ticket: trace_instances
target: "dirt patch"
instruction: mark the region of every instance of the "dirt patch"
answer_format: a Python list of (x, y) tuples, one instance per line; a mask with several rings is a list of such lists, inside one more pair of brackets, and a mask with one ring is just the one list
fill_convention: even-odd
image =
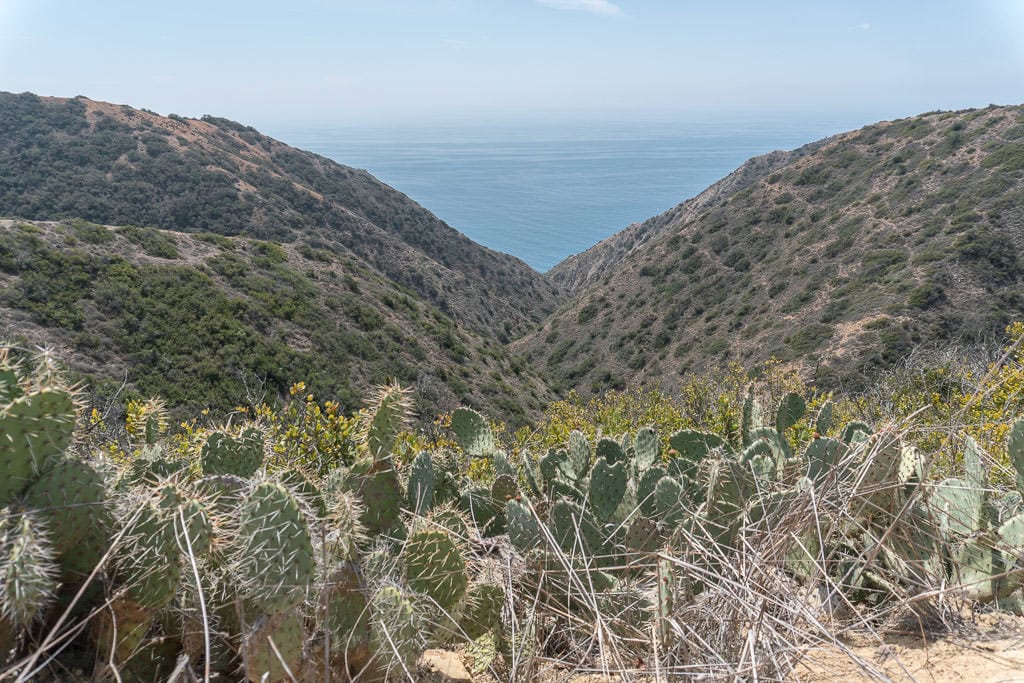
[(811, 649), (804, 661), (793, 673), (792, 679), (811, 682), (828, 681), (920, 681), (924, 682), (967, 681), (974, 683), (991, 683), (1024, 680), (1024, 619), (1003, 615), (983, 615), (972, 627), (973, 633), (963, 633), (942, 637), (917, 634), (889, 634), (882, 636), (864, 635), (851, 637), (842, 645)]

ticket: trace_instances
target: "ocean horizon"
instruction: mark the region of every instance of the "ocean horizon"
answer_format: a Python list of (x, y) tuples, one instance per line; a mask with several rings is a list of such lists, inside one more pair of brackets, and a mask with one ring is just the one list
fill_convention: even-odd
[(668, 123), (535, 123), (453, 126), (356, 126), (280, 127), (269, 132), (289, 144), (318, 153), (340, 163), (365, 170), (405, 194), (472, 239), (486, 247), (518, 257), (542, 273), (569, 256), (582, 251), (630, 225), (659, 214), (696, 195), (752, 157), (779, 149), (794, 149), (830, 135), (871, 123), (854, 119), (832, 119)]

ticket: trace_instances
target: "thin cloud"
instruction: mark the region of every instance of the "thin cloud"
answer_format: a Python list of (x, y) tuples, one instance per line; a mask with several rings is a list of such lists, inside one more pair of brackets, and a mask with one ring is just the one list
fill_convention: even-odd
[(863, 23), (848, 27), (848, 30), (853, 31), (869, 31), (871, 28), (871, 23)]
[(539, 3), (552, 8), (566, 10), (580, 10), (602, 15), (618, 15), (622, 14), (621, 8), (608, 0), (535, 0)]

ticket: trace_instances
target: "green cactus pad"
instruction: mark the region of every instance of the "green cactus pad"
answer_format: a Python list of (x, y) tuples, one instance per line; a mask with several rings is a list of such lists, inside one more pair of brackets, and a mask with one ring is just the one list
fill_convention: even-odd
[(23, 491), (34, 477), (62, 454), (70, 444), (75, 424), (75, 412), (71, 395), (65, 391), (43, 390), (18, 397), (8, 404), (0, 407), (0, 506), (10, 504), (17, 495)]
[(482, 583), (471, 586), (467, 596), (465, 609), (459, 622), (459, 627), (464, 637), (470, 640), (475, 640), (490, 632), (497, 631), (501, 625), (501, 617), (506, 595), (501, 585), (490, 583)]
[(517, 474), (515, 467), (510, 463), (507, 454), (502, 451), (496, 451), (493, 456), (492, 460), (492, 464), (496, 476), (501, 476), (506, 475), (515, 478)]
[(1005, 571), (1005, 566), (1000, 553), (991, 546), (986, 538), (965, 542), (954, 560), (954, 579), (968, 598), (983, 603), (987, 603), (999, 598), (1008, 596), (1012, 591), (1014, 586), (1006, 581), (1002, 575)]
[(807, 477), (813, 482), (822, 481), (833, 469), (847, 451), (844, 443), (830, 438), (818, 438), (810, 442), (804, 454), (807, 465)]
[(248, 428), (237, 438), (223, 432), (212, 432), (201, 450), (201, 461), (204, 475), (232, 475), (244, 478), (252, 477), (262, 465), (264, 456), (263, 447), (263, 435), (257, 428)]
[(784, 396), (777, 411), (775, 428), (780, 435), (787, 429), (795, 425), (803, 416), (806, 410), (806, 404), (803, 398), (796, 393), (790, 392)]
[(588, 501), (591, 509), (599, 523), (610, 519), (621, 502), (626, 491), (627, 485), (627, 475), (625, 469), (625, 462), (618, 462), (612, 465), (603, 457), (597, 457), (591, 472)]
[(820, 435), (826, 435), (831, 429), (833, 425), (834, 409), (834, 403), (830, 400), (826, 400), (820, 408), (814, 424), (815, 431)]
[(418, 515), (425, 515), (430, 509), (433, 504), (434, 478), (433, 460), (429, 452), (420, 452), (414, 459), (410, 468), (407, 490), (409, 507)]
[(215, 475), (200, 479), (195, 487), (210, 510), (213, 518), (229, 516), (236, 512), (247, 487), (247, 480), (231, 475)]
[(670, 526), (677, 524), (686, 514), (685, 488), (677, 479), (665, 476), (659, 480), (655, 489), (655, 511), (658, 518), (664, 523)]
[(601, 439), (596, 443), (595, 454), (596, 458), (604, 457), (610, 465), (626, 459), (624, 451), (620, 443), (612, 439), (606, 437)]
[(974, 438), (968, 435), (964, 440), (963, 461), (965, 472), (965, 480), (970, 487), (980, 490), (986, 489), (988, 485), (988, 479), (980, 447), (977, 443)]
[(676, 458), (685, 464), (685, 469), (679, 473), (691, 480), (696, 478), (698, 465), (712, 450), (726, 447), (724, 440), (720, 437), (714, 434), (692, 430), (681, 430), (672, 435), (669, 440), (670, 445), (678, 454)]
[(245, 590), (259, 608), (267, 613), (282, 612), (301, 603), (304, 599), (315, 574), (315, 563), (313, 547), (302, 509), (295, 497), (281, 484), (267, 481), (256, 484), (242, 502), (239, 519), (240, 552), (237, 559)]
[(446, 530), (457, 540), (469, 540), (471, 536), (469, 525), (463, 515), (459, 512), (450, 508), (432, 510), (427, 520), (435, 527)]
[(457, 603), (465, 594), (469, 581), (465, 560), (460, 549), (447, 531), (441, 530), (428, 530), (414, 533), (408, 540), (403, 551), (403, 555), (408, 585), (411, 589), (428, 596), (445, 612), (451, 612)]
[(857, 421), (852, 421), (843, 428), (840, 439), (845, 444), (849, 445), (866, 440), (873, 432), (870, 426), (863, 422)]
[(370, 405), (362, 417), (360, 439), (374, 461), (388, 460), (391, 456), (391, 451), (399, 434), (405, 426), (410, 412), (411, 403), (410, 392), (396, 384), (379, 387), (371, 400)]
[(322, 600), (325, 609), (324, 618), (324, 628), (330, 633), (331, 649), (336, 652), (341, 651), (353, 653), (367, 646), (371, 637), (368, 603), (356, 566), (351, 561), (344, 561), (328, 578)]
[(495, 438), (489, 425), (482, 415), (468, 408), (458, 408), (452, 413), (451, 422), (451, 428), (464, 452), (474, 457), (485, 457), (493, 453), (496, 449)]
[(585, 436), (580, 431), (574, 430), (569, 434), (567, 449), (569, 464), (573, 472), (573, 478), (577, 480), (582, 479), (586, 474), (589, 469), (591, 461), (591, 453), (589, 444)]
[(406, 598), (398, 588), (391, 586), (383, 586), (374, 593), (370, 603), (374, 648), (383, 666), (396, 679), (407, 679), (412, 671), (416, 660), (422, 651), (422, 637), (411, 602)]
[(957, 537), (964, 538), (984, 529), (984, 492), (971, 486), (964, 480), (956, 478), (948, 478), (939, 484), (933, 491), (929, 501), (929, 505), (943, 532), (950, 539)]
[(638, 552), (654, 552), (660, 547), (662, 540), (657, 523), (646, 517), (636, 517), (626, 530), (623, 540), (625, 547), (631, 551)]
[(516, 481), (512, 476), (506, 475), (499, 475), (494, 481), (491, 488), (491, 495), (493, 499), (497, 504), (502, 505), (508, 500), (519, 495), (519, 490)]
[(655, 494), (656, 487), (661, 478), (665, 476), (665, 471), (659, 467), (653, 467), (643, 472), (637, 484), (637, 498), (641, 514), (650, 517), (657, 515), (656, 499)]
[(564, 552), (577, 557), (582, 555), (591, 556), (602, 547), (602, 535), (596, 523), (588, 512), (576, 503), (564, 500), (560, 500), (551, 506), (551, 530), (555, 541)]
[(571, 485), (577, 481), (575, 471), (570, 460), (568, 451), (561, 449), (550, 449), (547, 454), (540, 460), (539, 465), (540, 474), (545, 486), (549, 488), (553, 486), (554, 482), (559, 481)]
[(491, 495), (491, 490), (485, 486), (474, 485), (466, 489), (460, 497), (458, 505), (461, 510), (467, 514), (469, 518), (477, 528), (482, 529), (498, 515), (503, 506), (498, 504)]
[(506, 503), (505, 509), (509, 539), (513, 546), (523, 554), (543, 543), (543, 537), (539, 523), (526, 505), (516, 500), (511, 500)]
[(651, 427), (640, 428), (636, 435), (635, 444), (636, 457), (634, 464), (636, 471), (641, 472), (645, 472), (650, 468), (660, 464), (660, 453), (659, 438), (657, 432)]
[(328, 515), (327, 502), (322, 493), (317, 477), (300, 467), (295, 468), (278, 474), (279, 480), (292, 491), (317, 518), (323, 519)]
[(774, 461), (779, 464), (793, 457), (793, 454), (788, 442), (783, 436), (781, 432), (769, 427), (754, 430), (750, 435), (754, 443), (760, 440), (765, 442), (770, 446)]
[(25, 498), (28, 505), (38, 510), (42, 520), (48, 530), (62, 570), (62, 582), (73, 583), (91, 573), (108, 549), (111, 518), (106, 502), (106, 492), (103, 478), (90, 464), (79, 460), (66, 459), (58, 462), (40, 476), (26, 491)]
[(383, 533), (391, 529), (399, 519), (402, 503), (405, 496), (396, 473), (390, 466), (384, 463), (374, 463), (367, 474), (357, 478), (356, 489), (364, 507), (362, 522), (371, 534)]
[(180, 559), (181, 555), (175, 536), (175, 511), (167, 510), (152, 504), (146, 504), (141, 509), (134, 524), (127, 534), (127, 539), (131, 552), (123, 557), (118, 573), (125, 590), (125, 598), (146, 609), (159, 609), (170, 603), (178, 589), (181, 577)]
[(296, 608), (258, 619), (242, 640), (242, 654), (246, 679), (252, 682), (297, 680), (301, 674), (303, 662), (303, 647), (305, 643), (305, 633), (301, 612)]
[(1019, 492), (1024, 496), (1024, 417), (1016, 421), (1011, 428), (1008, 437), (1007, 445), (1009, 458), (1016, 471), (1016, 484)]
[[(27, 627), (38, 618), (52, 599), (57, 586), (58, 567), (55, 561), (55, 554), (43, 524), (33, 512), (14, 513), (7, 509), (0, 508), (0, 621), (5, 621), (19, 629)], [(7, 653), (0, 651), (0, 657)]]
[(180, 505), (178, 514), (175, 519), (175, 530), (178, 537), (178, 545), (184, 552), (190, 547), (195, 557), (205, 557), (210, 553), (213, 542), (214, 534), (213, 524), (210, 517), (209, 510), (199, 501), (195, 499), (188, 499)]
[(751, 391), (748, 390), (742, 406), (741, 423), (741, 428), (743, 443), (743, 447), (748, 447), (752, 441), (750, 435), (754, 430), (764, 426), (764, 420), (761, 406)]

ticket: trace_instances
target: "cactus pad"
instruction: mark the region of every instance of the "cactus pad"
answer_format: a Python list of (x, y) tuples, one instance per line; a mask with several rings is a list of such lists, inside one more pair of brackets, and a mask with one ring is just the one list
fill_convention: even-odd
[(595, 457), (599, 458), (603, 457), (611, 464), (625, 460), (625, 454), (621, 444), (612, 439), (608, 438), (601, 438), (596, 445), (595, 453)]
[(420, 453), (414, 458), (410, 470), (407, 489), (409, 506), (417, 515), (425, 515), (433, 504), (434, 482), (434, 474), (433, 461), (430, 453), (425, 451)]
[(282, 485), (268, 481), (259, 483), (250, 491), (241, 504), (239, 529), (240, 549), (238, 560), (245, 589), (257, 606), (267, 613), (282, 612), (301, 603), (315, 574), (314, 554), (311, 540), (300, 505), (293, 495)]
[(777, 411), (776, 418), (776, 429), (780, 435), (787, 429), (795, 425), (803, 416), (806, 410), (806, 405), (804, 399), (796, 393), (790, 392), (784, 396)]
[(496, 448), (493, 432), (484, 417), (472, 409), (465, 408), (458, 408), (452, 413), (451, 422), (451, 428), (464, 452), (474, 457), (484, 457), (494, 452)]
[(651, 519), (644, 517), (637, 517), (628, 527), (623, 538), (623, 543), (627, 549), (637, 552), (652, 552), (658, 549), (662, 540), (656, 523)]
[(538, 546), (543, 540), (542, 534), (539, 523), (529, 508), (522, 503), (515, 500), (511, 500), (506, 503), (505, 508), (509, 540), (518, 551), (524, 553)]
[(243, 638), (242, 645), (242, 653), (246, 679), (251, 682), (296, 680), (301, 674), (305, 636), (302, 615), (296, 608), (287, 611), (260, 618)]
[(404, 560), (408, 584), (413, 590), (427, 595), (443, 610), (450, 612), (465, 593), (469, 582), (465, 561), (459, 548), (447, 531), (441, 530), (428, 530), (415, 533), (408, 540), (404, 549)]
[(634, 463), (636, 471), (643, 472), (650, 468), (660, 464), (660, 455), (659, 438), (657, 433), (652, 427), (644, 427), (637, 432), (634, 445), (636, 453), (635, 463)]
[(223, 432), (212, 432), (201, 450), (201, 460), (204, 475), (232, 475), (244, 478), (252, 477), (263, 464), (263, 435), (257, 428), (248, 428), (237, 438)]
[(588, 441), (584, 435), (577, 430), (572, 430), (569, 435), (567, 449), (568, 458), (570, 466), (573, 471), (575, 479), (580, 479), (586, 474), (590, 466), (591, 458), (591, 453)]
[(621, 461), (611, 465), (604, 457), (597, 457), (591, 472), (588, 501), (591, 509), (599, 523), (610, 519), (621, 502), (626, 491), (627, 485), (627, 475), (625, 469), (625, 462)]
[(95, 469), (83, 461), (67, 459), (59, 461), (37, 479), (26, 492), (26, 503), (39, 510), (59, 559), (65, 582), (91, 573), (108, 549), (108, 535), (111, 523), (110, 515), (106, 506), (104, 481)]
[(505, 594), (501, 585), (489, 583), (484, 583), (471, 586), (467, 595), (466, 606), (459, 623), (459, 627), (464, 636), (470, 640), (475, 640), (490, 632), (497, 630), (501, 624), (501, 615), (505, 599)]
[(16, 627), (21, 628), (28, 626), (40, 615), (52, 598), (57, 585), (56, 579), (59, 571), (54, 559), (54, 552), (42, 522), (31, 512), (16, 514), (6, 509), (0, 509), (0, 621), (4, 620)]

